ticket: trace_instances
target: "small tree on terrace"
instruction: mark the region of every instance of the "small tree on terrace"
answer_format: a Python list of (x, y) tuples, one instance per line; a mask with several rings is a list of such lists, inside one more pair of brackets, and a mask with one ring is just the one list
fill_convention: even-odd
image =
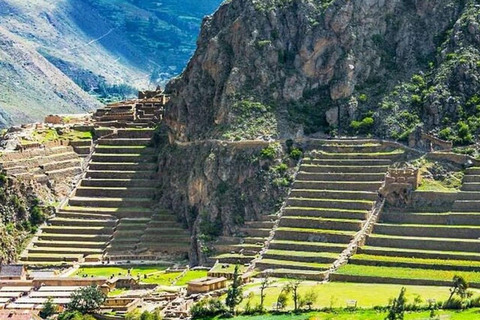
[(72, 293), (70, 303), (65, 307), (69, 311), (77, 311), (83, 314), (91, 314), (99, 310), (100, 306), (106, 301), (106, 296), (97, 286), (93, 285), (92, 286), (80, 288)]
[(39, 316), (43, 319), (47, 319), (53, 315), (57, 312), (57, 307), (54, 303), (53, 305), (53, 300), (50, 296), (45, 303), (42, 309), (39, 313)]
[(294, 311), (297, 312), (303, 305), (304, 304), (302, 300), (301, 296), (299, 292), (299, 288), (302, 282), (303, 281), (297, 280), (291, 280), (290, 282), (289, 280), (288, 286), (290, 287), (290, 291), (292, 294), (292, 296), (294, 304)]
[(264, 273), (264, 277), (261, 282), (260, 291), (260, 303), (259, 307), (260, 311), (263, 311), (264, 309), (264, 302), (266, 295), (265, 291), (271, 284), (270, 277), (269, 279), (269, 275), (266, 271), (266, 273)]
[(453, 283), (451, 288), (450, 289), (450, 295), (446, 303), (446, 305), (450, 305), (449, 304), (454, 295), (458, 295), (462, 300), (466, 298), (468, 294), (468, 290), (467, 292), (469, 286), (465, 279), (461, 276), (454, 275), (453, 279)]
[(403, 320), (404, 318), (405, 307), (406, 301), (405, 294), (406, 290), (403, 286), (402, 288), (398, 297), (398, 298), (393, 299), (392, 303), (390, 307), (389, 312), (385, 320)]
[(241, 286), (242, 282), (241, 277), (239, 273), (239, 269), (238, 265), (236, 265), (234, 271), (233, 278), (233, 282), (229, 289), (228, 290), (225, 304), (230, 308), (230, 311), (233, 315), (235, 311), (235, 307), (241, 303), (243, 299), (243, 294)]

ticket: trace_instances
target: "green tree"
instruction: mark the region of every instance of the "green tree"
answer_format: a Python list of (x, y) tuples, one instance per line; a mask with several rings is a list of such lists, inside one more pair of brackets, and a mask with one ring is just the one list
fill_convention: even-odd
[(453, 283), (451, 288), (450, 289), (450, 295), (446, 303), (446, 305), (450, 305), (449, 304), (454, 295), (458, 295), (462, 300), (466, 297), (468, 293), (467, 292), (469, 286), (465, 279), (461, 276), (454, 275), (453, 279)]
[(289, 281), (288, 285), (290, 288), (289, 292), (291, 292), (294, 304), (294, 312), (298, 312), (301, 307), (303, 306), (303, 302), (301, 298), (301, 296), (299, 292), (299, 288), (302, 282), (301, 280), (293, 280)]
[(57, 312), (57, 307), (53, 302), (53, 300), (50, 296), (45, 303), (42, 309), (39, 313), (39, 316), (43, 319), (47, 319), (53, 315)]
[(290, 294), (291, 290), (291, 286), (287, 284), (283, 287), (278, 296), (277, 299), (276, 305), (277, 311), (285, 309), (288, 304), (288, 295)]
[(265, 291), (271, 284), (270, 277), (269, 279), (269, 275), (266, 271), (264, 274), (264, 277), (261, 282), (260, 291), (260, 304), (259, 308), (261, 312), (262, 311), (264, 310), (264, 302), (266, 295)]
[(234, 315), (235, 307), (242, 302), (243, 298), (243, 294), (241, 286), (241, 277), (239, 273), (239, 269), (238, 265), (236, 265), (234, 271), (233, 278), (233, 282), (227, 292), (226, 302), (226, 306), (230, 308), (230, 312)]
[(403, 287), (402, 288), (398, 297), (398, 298), (393, 299), (392, 303), (390, 306), (389, 312), (385, 320), (403, 320), (404, 318), (406, 300), (405, 295), (406, 289), (407, 288)]
[(306, 306), (307, 306), (309, 310), (312, 310), (313, 305), (317, 302), (318, 298), (318, 294), (312, 289), (305, 294), (304, 298), (304, 302)]
[(93, 286), (84, 287), (77, 290), (72, 293), (70, 303), (67, 304), (66, 309), (69, 311), (77, 311), (83, 314), (89, 314), (93, 313), (99, 309), (101, 305), (105, 302), (106, 296), (103, 292), (99, 290), (98, 286), (92, 285)]

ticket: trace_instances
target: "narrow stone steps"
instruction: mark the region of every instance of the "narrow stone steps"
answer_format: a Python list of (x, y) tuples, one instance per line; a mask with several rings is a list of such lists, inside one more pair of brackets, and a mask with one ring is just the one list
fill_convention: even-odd
[(295, 269), (279, 268), (275, 267), (274, 269), (265, 269), (263, 272), (267, 274), (271, 277), (282, 278), (293, 278), (306, 280), (319, 281), (323, 281), (325, 278), (325, 271), (307, 270), (299, 270)]
[(365, 220), (367, 215), (370, 212), (367, 210), (350, 210), (330, 208), (297, 207), (286, 207), (284, 211), (283, 217), (297, 216), (302, 217), (311, 217), (340, 219), (344, 219)]
[(438, 225), (418, 225), (406, 224), (402, 225), (394, 224), (376, 223), (373, 232), (376, 234), (380, 234), (400, 236), (421, 237), (446, 238), (452, 237), (458, 239), (478, 239), (480, 236), (480, 226), (460, 226)]
[(373, 158), (365, 159), (330, 159), (308, 158), (303, 159), (303, 164), (321, 165), (328, 166), (377, 166), (379, 165), (388, 166), (391, 164), (391, 160), (387, 159), (371, 159)]
[(377, 247), (387, 247), (411, 249), (431, 250), (438, 251), (452, 251), (475, 252), (480, 252), (480, 240), (476, 239), (464, 239), (450, 238), (428, 237), (394, 236), (388, 236), (375, 234), (371, 234), (367, 240), (367, 245)]
[(53, 218), (48, 221), (50, 225), (55, 226), (83, 226), (90, 227), (94, 226), (99, 227), (114, 227), (116, 224), (116, 220), (108, 219), (105, 220), (101, 219), (83, 219), (69, 218), (55, 217), (57, 218)]
[(452, 211), (457, 211), (455, 212), (461, 211), (466, 212), (464, 211), (480, 212), (480, 200), (456, 200), (453, 205)]
[(134, 187), (87, 187), (79, 186), (75, 192), (75, 196), (80, 197), (94, 197), (123, 198), (128, 197), (141, 198), (145, 198), (152, 199), (155, 193), (155, 188), (147, 187), (148, 188)]
[(63, 207), (62, 212), (67, 213), (75, 213), (97, 215), (101, 216), (108, 215), (112, 215), (117, 218), (134, 217), (138, 218), (143, 217), (151, 217), (152, 211), (150, 208), (136, 207), (121, 208), (115, 207), (93, 207), (71, 206)]
[(386, 147), (379, 143), (374, 143), (362, 145), (363, 144), (353, 145), (338, 144), (332, 143), (328, 143), (330, 144), (325, 144), (321, 146), (321, 150), (325, 152), (332, 153), (371, 153), (388, 152)]
[[(457, 193), (457, 199), (460, 200), (470, 201), (475, 200), (480, 200), (480, 190), (479, 192), (471, 191), (461, 191)], [(479, 208), (478, 207), (480, 213), (480, 206)]]
[(276, 239), (282, 240), (305, 241), (319, 242), (340, 243), (349, 243), (355, 234), (355, 232), (349, 231), (327, 230), (322, 229), (304, 228), (297, 228), (279, 227), (276, 231)]
[(308, 217), (290, 217), (283, 217), (280, 222), (280, 227), (299, 228), (307, 228), (324, 229), (335, 230), (356, 231), (360, 230), (364, 222), (360, 220), (353, 220), (331, 219)]
[(453, 212), (431, 213), (423, 213), (387, 212), (382, 213), (380, 222), (385, 223), (410, 224), (433, 225), (459, 226), (463, 225), (468, 226), (480, 226), (480, 212)]
[(58, 225), (56, 226), (52, 225), (50, 226), (44, 226), (42, 229), (42, 238), (45, 234), (54, 235), (59, 234), (64, 235), (80, 234), (84, 236), (89, 235), (109, 235), (113, 233), (113, 226), (108, 227), (100, 226), (78, 226)]
[(156, 160), (156, 156), (151, 155), (139, 154), (104, 154), (94, 153), (92, 156), (92, 162), (97, 163), (154, 163)]
[(303, 262), (284, 260), (262, 259), (256, 263), (256, 268), (262, 270), (279, 268), (279, 267), (297, 270), (325, 271), (330, 268), (330, 264), (315, 263), (309, 262)]
[(86, 178), (103, 179), (151, 179), (154, 175), (154, 171), (150, 170), (123, 171), (105, 170), (88, 170), (86, 174)]
[(84, 256), (80, 254), (55, 254), (51, 253), (47, 254), (39, 254), (31, 253), (33, 254), (28, 254), (28, 256), (22, 256), (20, 260), (25, 261), (38, 262), (36, 261), (53, 262), (57, 261), (59, 262), (63, 261), (68, 262), (75, 262), (81, 260)]
[(358, 249), (358, 253), (374, 255), (386, 256), (399, 257), (424, 258), (429, 259), (452, 260), (463, 260), (480, 261), (480, 254), (475, 252), (473, 253), (468, 252), (452, 251), (437, 251), (433, 250), (411, 249), (402, 248), (380, 247), (364, 246)]
[(98, 144), (100, 145), (121, 146), (145, 146), (150, 144), (151, 140), (150, 138), (118, 138), (108, 139), (102, 138), (98, 140)]
[(320, 173), (304, 172), (300, 172), (296, 175), (298, 180), (309, 181), (314, 181), (318, 182), (325, 181), (333, 181), (337, 182), (341, 181), (360, 182), (382, 182), (385, 177), (385, 173)]
[(157, 165), (155, 163), (147, 162), (91, 162), (89, 165), (89, 170), (104, 171), (121, 171), (119, 170), (132, 171), (138, 170), (147, 171), (155, 171)]
[(53, 171), (75, 167), (81, 167), (82, 162), (81, 160), (77, 158), (78, 159), (73, 159), (60, 161), (56, 161), (39, 166), (44, 169), (42, 170), (49, 171)]
[(327, 199), (352, 200), (367, 200), (374, 201), (378, 199), (378, 193), (371, 191), (346, 191), (314, 189), (292, 189), (291, 192), (290, 197), (301, 198)]
[(112, 146), (100, 145), (96, 147), (96, 151), (100, 154), (137, 154), (150, 155), (154, 156), (156, 152), (157, 151), (153, 148), (142, 146)]
[(38, 248), (69, 248), (73, 247), (78, 248), (99, 248), (103, 249), (106, 245), (106, 241), (60, 241), (62, 240), (48, 241), (40, 240), (34, 242), (34, 246)]
[(403, 154), (403, 150), (399, 151), (375, 152), (377, 153), (369, 152), (357, 152), (345, 153), (335, 152), (333, 153), (325, 152), (316, 153), (315, 158), (320, 159), (378, 159), (386, 159), (391, 160)]
[(71, 247), (36, 247), (30, 248), (28, 249), (28, 253), (47, 254), (53, 253), (54, 254), (66, 253), (70, 253), (74, 252), (75, 253), (87, 255), (94, 254), (102, 254), (104, 250), (101, 248), (81, 248), (73, 246)]
[(221, 263), (234, 264), (239, 264), (243, 265), (248, 264), (254, 259), (255, 259), (255, 255), (251, 255), (233, 254), (222, 254), (215, 256), (211, 257), (211, 259), (216, 260), (217, 260)]
[(240, 232), (244, 234), (245, 236), (256, 237), (263, 237), (267, 238), (269, 236), (271, 229), (269, 228), (262, 229), (258, 228), (247, 228), (243, 227), (245, 228), (240, 228)]
[(461, 190), (464, 191), (479, 191), (480, 193), (480, 182), (464, 182), (462, 185)]
[(65, 176), (74, 176), (78, 175), (82, 173), (82, 168), (80, 167), (71, 167), (69, 168), (61, 169), (49, 171), (46, 171), (46, 175), (50, 178), (52, 179), (61, 178), (65, 178)]
[(480, 183), (480, 175), (472, 175), (466, 174), (463, 179), (463, 183)]
[(155, 186), (155, 182), (150, 179), (83, 179), (81, 183), (81, 187), (102, 187), (106, 188), (110, 187), (123, 188), (131, 187), (138, 188), (146, 188)]
[(480, 272), (480, 263), (476, 263), (468, 260), (441, 260), (421, 258), (403, 257), (379, 256), (364, 254), (358, 254), (349, 259), (349, 263), (357, 265), (390, 267), (411, 268), (442, 270), (471, 271)]
[(138, 208), (149, 208), (153, 205), (153, 201), (148, 198), (106, 198), (84, 197), (80, 197), (76, 196), (69, 199), (69, 205), (73, 206), (90, 207), (118, 208), (127, 208), (131, 207)]
[(278, 250), (300, 251), (317, 252), (333, 252), (338, 254), (342, 252), (347, 246), (347, 244), (327, 243), (308, 241), (290, 241), (274, 239), (270, 244), (269, 249)]
[(322, 180), (314, 181), (309, 181), (303, 180), (299, 179), (295, 181), (292, 188), (299, 189), (308, 189), (331, 190), (358, 191), (378, 191), (382, 185), (382, 181), (365, 181), (361, 182), (355, 181), (326, 181)]
[(373, 165), (369, 166), (361, 165), (353, 165), (349, 166), (343, 165), (332, 165), (310, 164), (302, 164), (300, 167), (300, 171), (306, 172), (319, 173), (375, 173), (386, 172), (388, 169), (388, 165)]
[(112, 235), (106, 234), (68, 234), (48, 233), (43, 233), (38, 235), (38, 239), (44, 241), (65, 241), (76, 242), (80, 241), (85, 242), (97, 242), (101, 241), (105, 242), (110, 240), (111, 236)]
[(316, 199), (300, 198), (296, 198), (290, 197), (287, 201), (287, 205), (293, 207), (305, 207), (312, 208), (310, 207), (321, 208), (332, 208), (352, 210), (371, 210), (373, 206), (374, 202), (372, 201), (351, 200), (329, 199)]
[(326, 252), (327, 253), (322, 252), (300, 251), (285, 250), (281, 250), (269, 249), (264, 253), (263, 258), (271, 260), (277, 260), (301, 262), (308, 262), (315, 263), (330, 264), (334, 262), (338, 258), (338, 254), (334, 253)]
[(117, 132), (117, 138), (124, 139), (139, 139), (137, 138), (146, 139), (151, 139), (155, 133), (155, 129), (151, 128), (142, 129), (144, 128), (140, 129), (118, 129)]

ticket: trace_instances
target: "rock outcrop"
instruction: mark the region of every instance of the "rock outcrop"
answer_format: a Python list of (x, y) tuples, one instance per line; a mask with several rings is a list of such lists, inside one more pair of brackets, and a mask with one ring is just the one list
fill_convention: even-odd
[[(166, 115), (169, 126), (176, 138), (184, 141), (207, 137), (224, 137), (239, 118), (238, 103), (243, 101), (258, 102), (267, 107), (265, 113), (272, 113), (277, 123), (275, 136), (294, 136), (301, 128), (307, 133), (326, 130), (338, 122), (339, 127), (347, 130), (351, 121), (362, 116), (365, 111), (379, 109), (378, 104), (399, 82), (409, 81), (413, 74), (428, 68), (427, 63), (435, 58), (437, 48), (445, 38), (446, 32), (455, 24), (450, 46), (455, 46), (457, 30), (465, 24), (458, 21), (466, 10), (463, 1), (443, 0), (436, 1), (430, 0), (389, 1), (379, 0), (345, 0), (323, 1), (302, 0), (280, 1), (232, 0), (224, 3), (214, 15), (204, 20), (197, 50), (183, 74), (169, 83), (167, 90), (174, 95)], [(425, 124), (436, 124), (434, 103), (426, 103), (417, 114), (426, 116)], [(472, 38), (478, 37), (478, 22), (472, 21), (466, 28)], [(380, 124), (385, 120), (376, 113), (376, 131), (382, 132)], [(338, 120), (331, 108), (340, 108)], [(409, 101), (399, 108), (406, 110), (411, 105)], [(255, 120), (247, 117), (246, 123)], [(446, 114), (440, 110), (439, 116)]]

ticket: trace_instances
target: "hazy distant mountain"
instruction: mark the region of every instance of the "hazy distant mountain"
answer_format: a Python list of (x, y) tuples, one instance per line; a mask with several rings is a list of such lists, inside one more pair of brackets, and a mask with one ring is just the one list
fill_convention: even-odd
[[(96, 107), (99, 103), (81, 89), (107, 94), (113, 92), (134, 92), (133, 88), (143, 88), (161, 83), (182, 70), (193, 52), (202, 17), (213, 12), (221, 1), (217, 0), (191, 1), (110, 0), (0, 0), (0, 97), (0, 126), (36, 120), (49, 113), (82, 112)], [(121, 88), (111, 87), (122, 84)]]

